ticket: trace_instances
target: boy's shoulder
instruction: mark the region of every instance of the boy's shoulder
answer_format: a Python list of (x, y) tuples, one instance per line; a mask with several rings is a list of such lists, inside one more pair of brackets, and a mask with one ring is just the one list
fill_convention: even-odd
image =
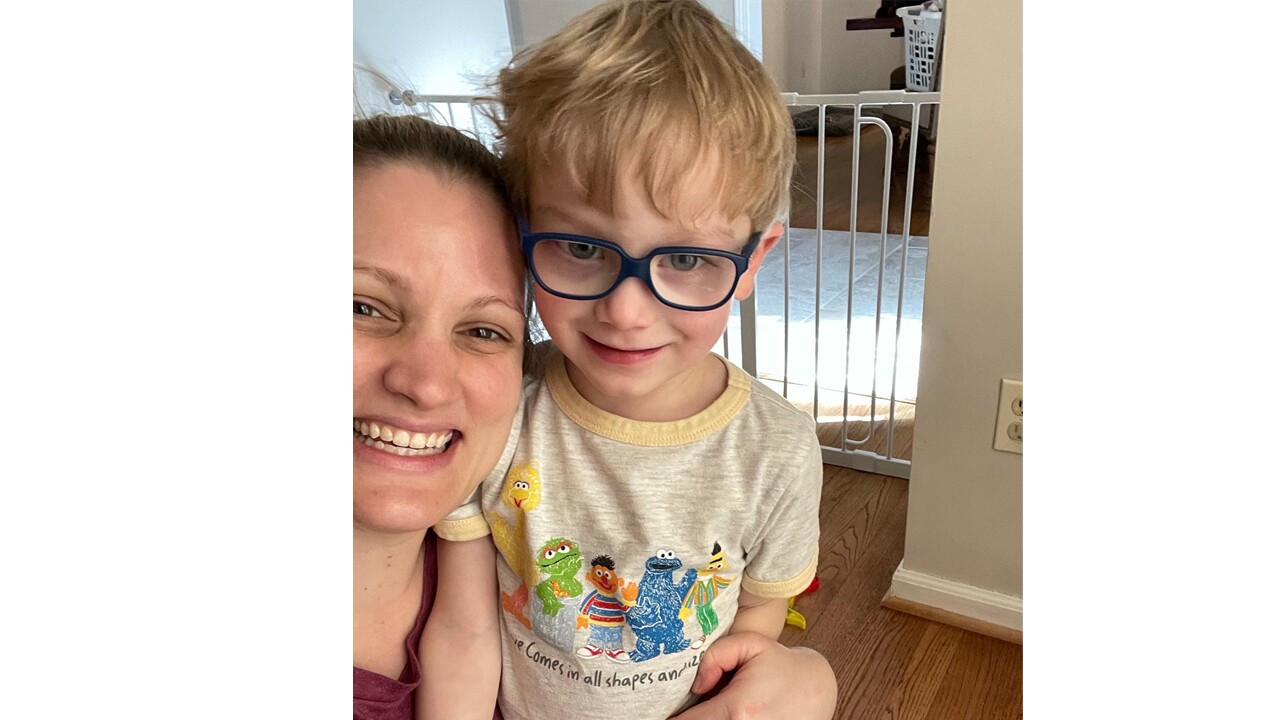
[(749, 399), (742, 411), (769, 424), (805, 432), (814, 432), (816, 425), (811, 415), (797, 407), (759, 379), (752, 376), (732, 362), (724, 360), (729, 369), (731, 386), (738, 384), (749, 392)]

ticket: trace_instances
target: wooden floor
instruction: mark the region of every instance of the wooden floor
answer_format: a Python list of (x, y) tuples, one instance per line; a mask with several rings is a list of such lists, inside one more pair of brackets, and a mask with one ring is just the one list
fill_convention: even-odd
[[(848, 231), (850, 224), (853, 135), (828, 137), (825, 155), (823, 225), (824, 229)], [(881, 228), (885, 141), (883, 132), (874, 128), (865, 128), (862, 133), (858, 196), (858, 232), (879, 232)], [(816, 137), (800, 136), (797, 140), (797, 166), (793, 177), (790, 219), (792, 227), (815, 228), (816, 213), (818, 144)], [(912, 205), (912, 235), (928, 236), (932, 185), (930, 164), (922, 160), (917, 167)], [(895, 155), (894, 171), (891, 176), (888, 226), (890, 234), (901, 234), (903, 225), (905, 205), (906, 169), (905, 155)]]
[(820, 590), (797, 599), (796, 608), (807, 617), (808, 630), (786, 627), (780, 639), (787, 645), (806, 645), (823, 653), (833, 667), (840, 688), (836, 717), (842, 720), (1002, 720), (1022, 717), (1022, 647), (1016, 645), (881, 607), (880, 602), (903, 555), (907, 502), (907, 481), (828, 465), (824, 472), (821, 549), (818, 571)]

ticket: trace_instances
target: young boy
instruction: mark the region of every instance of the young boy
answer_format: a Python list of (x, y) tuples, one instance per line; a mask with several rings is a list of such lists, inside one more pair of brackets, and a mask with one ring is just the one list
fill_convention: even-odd
[(513, 61), (498, 77), (501, 150), (518, 206), (527, 209), (520, 236), (533, 279), (536, 307), (555, 347), (536, 382), (526, 387), (518, 443), (506, 481), (481, 487), (482, 516), (458, 511), (435, 529), (444, 538), (472, 538), (488, 525), (498, 549), (503, 665), (500, 707), (507, 720), (556, 717), (667, 718), (697, 701), (689, 691), (703, 653), (724, 633), (754, 632), (776, 640), (784, 624), (788, 598), (808, 587), (817, 566), (821, 454), (811, 418), (712, 351), (727, 326), (731, 300), (748, 298), (762, 262), (781, 234), (794, 158), (793, 127), (775, 86), (759, 63), (712, 14), (693, 0), (612, 1), (590, 11)]

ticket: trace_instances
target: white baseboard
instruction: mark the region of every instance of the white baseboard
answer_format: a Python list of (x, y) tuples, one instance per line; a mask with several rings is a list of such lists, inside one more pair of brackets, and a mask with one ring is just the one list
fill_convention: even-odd
[(886, 596), (933, 608), (984, 623), (988, 623), (1020, 633), (1022, 629), (1022, 598), (1001, 593), (906, 569), (900, 563), (894, 573), (891, 586)]

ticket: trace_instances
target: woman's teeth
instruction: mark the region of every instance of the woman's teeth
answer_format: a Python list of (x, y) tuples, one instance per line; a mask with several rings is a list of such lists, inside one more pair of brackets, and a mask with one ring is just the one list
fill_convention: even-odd
[(353, 431), (360, 436), (365, 445), (394, 454), (405, 456), (416, 456), (438, 454), (447, 450), (454, 436), (453, 430), (431, 433), (415, 433), (385, 425), (365, 421), (353, 420)]

